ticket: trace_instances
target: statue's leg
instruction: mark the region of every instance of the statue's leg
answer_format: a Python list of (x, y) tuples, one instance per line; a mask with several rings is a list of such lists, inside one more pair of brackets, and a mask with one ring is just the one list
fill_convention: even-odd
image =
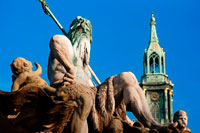
[(71, 133), (88, 133), (88, 128), (87, 119), (85, 120), (86, 119), (81, 119), (80, 114), (79, 116), (78, 112), (74, 112), (71, 123)]
[(72, 75), (74, 76), (75, 74), (75, 70), (72, 60), (73, 54), (73, 50), (72, 45), (70, 41), (66, 36), (62, 35), (56, 35), (51, 38), (50, 45), (51, 51), (54, 57), (63, 65), (67, 72), (68, 72)]
[(75, 111), (72, 117), (71, 126), (71, 132), (76, 133), (88, 133), (88, 127), (87, 118), (92, 109), (93, 105), (93, 101), (94, 103), (92, 96), (87, 94), (88, 93), (84, 93), (79, 97), (78, 97), (76, 101), (77, 101), (78, 107)]
[[(138, 82), (136, 78), (133, 73), (129, 72), (124, 72), (117, 76), (113, 79), (114, 81), (115, 99), (115, 100), (120, 99), (122, 98), (124, 101), (127, 107), (127, 110), (132, 111), (132, 112), (138, 120), (142, 122), (145, 126), (150, 127), (154, 125), (159, 125), (153, 118), (150, 111), (145, 95)], [(121, 98), (119, 97), (122, 96)]]

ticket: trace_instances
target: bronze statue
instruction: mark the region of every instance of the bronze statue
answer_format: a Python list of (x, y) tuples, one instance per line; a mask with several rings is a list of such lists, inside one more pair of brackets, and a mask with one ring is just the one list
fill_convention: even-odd
[[(72, 23), (70, 27), (70, 30), (68, 34), (68, 39), (66, 36), (58, 35), (51, 38), (50, 44), (51, 52), (50, 52), (48, 68), (48, 76), (52, 87), (59, 87), (66, 84), (67, 85), (71, 83), (79, 83), (91, 86), (95, 86), (92, 83), (91, 76), (88, 69), (87, 65), (89, 64), (90, 48), (90, 44), (92, 39), (92, 32), (91, 25), (89, 21), (81, 17), (77, 17)], [(112, 80), (113, 85), (111, 85), (113, 90), (110, 89), (111, 93), (105, 94), (109, 97), (111, 97), (110, 100), (103, 103), (110, 103), (113, 109), (110, 114), (111, 116), (114, 112), (115, 108), (115, 104), (121, 103), (122, 100), (126, 106), (127, 110), (132, 111), (135, 116), (147, 127), (158, 127), (163, 126), (156, 122), (153, 118), (151, 114), (144, 94), (142, 90), (139, 85), (137, 80), (133, 73), (129, 72), (124, 72), (114, 77)], [(102, 108), (106, 113), (106, 106), (108, 105), (101, 104)], [(98, 87), (99, 89), (102, 86), (109, 87), (103, 83), (103, 84)], [(97, 93), (97, 95), (104, 96)], [(104, 118), (104, 116), (101, 117)]]
[(71, 23), (69, 34), (68, 32), (69, 40), (66, 36), (60, 35), (56, 35), (51, 38), (50, 45), (51, 50), (49, 58), (48, 71), (48, 75), (50, 82), (51, 85), (54, 86), (57, 84), (63, 83), (64, 81), (64, 84), (70, 84), (74, 82), (79, 83), (86, 84), (84, 85), (94, 86), (92, 82), (90, 73), (88, 69), (89, 60), (90, 54), (90, 46), (92, 34), (90, 22), (87, 20), (79, 16)]

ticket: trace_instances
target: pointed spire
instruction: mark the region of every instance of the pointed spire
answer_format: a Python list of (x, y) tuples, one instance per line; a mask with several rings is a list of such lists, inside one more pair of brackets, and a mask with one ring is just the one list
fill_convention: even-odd
[(151, 23), (150, 24), (151, 28), (150, 39), (150, 44), (153, 43), (158, 43), (158, 39), (156, 31), (156, 24), (154, 14), (152, 11)]
[(152, 11), (152, 14), (151, 23), (152, 21), (155, 22), (154, 13)]

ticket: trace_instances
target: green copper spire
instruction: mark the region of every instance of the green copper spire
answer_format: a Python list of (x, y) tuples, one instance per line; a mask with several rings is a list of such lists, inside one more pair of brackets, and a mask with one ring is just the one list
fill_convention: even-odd
[(145, 49), (143, 61), (143, 67), (144, 73), (142, 77), (141, 76), (141, 81), (140, 85), (143, 90), (145, 93), (147, 101), (148, 101), (149, 107), (153, 116), (155, 120), (163, 124), (166, 123), (172, 122), (173, 118), (173, 109), (172, 105), (173, 89), (173, 85), (171, 81), (169, 80), (165, 70), (165, 53), (161, 47), (160, 47), (156, 31), (156, 24), (154, 15), (152, 12), (152, 15), (150, 25), (150, 37), (149, 44), (147, 49)]
[(158, 39), (156, 31), (156, 24), (154, 15), (152, 12), (151, 24), (150, 22), (151, 30), (150, 39), (150, 43), (158, 43)]
[(149, 46), (148, 47), (146, 51), (145, 49), (145, 54), (144, 58), (145, 57), (144, 61), (146, 68), (144, 70), (144, 74), (157, 73), (165, 73), (165, 53), (164, 53), (162, 48), (160, 47), (156, 31), (156, 24), (154, 14), (152, 13), (151, 21), (150, 26), (151, 29), (150, 34)]

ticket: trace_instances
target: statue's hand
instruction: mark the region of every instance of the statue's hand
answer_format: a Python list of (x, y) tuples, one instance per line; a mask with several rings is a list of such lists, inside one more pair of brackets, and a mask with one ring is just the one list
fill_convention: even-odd
[(74, 83), (75, 76), (69, 73), (66, 73), (63, 78), (63, 84), (65, 85), (69, 85)]

